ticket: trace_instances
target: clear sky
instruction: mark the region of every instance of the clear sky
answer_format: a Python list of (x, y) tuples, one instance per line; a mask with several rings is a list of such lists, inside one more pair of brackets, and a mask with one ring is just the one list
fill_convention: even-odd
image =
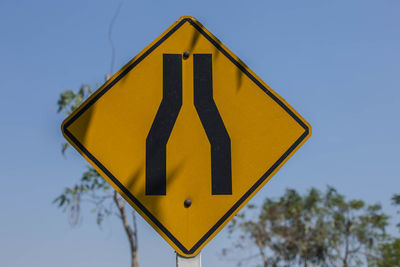
[[(174, 1), (125, 1), (114, 26), (113, 37), (116, 48), (115, 72), (182, 15), (192, 15), (200, 21), (235, 53), (256, 73), (309, 121), (313, 128), (313, 134), (309, 140), (256, 196), (253, 204), (268, 196), (279, 196), (288, 186), (303, 191), (313, 186), (323, 190), (329, 183), (350, 198), (359, 198), (371, 203), (379, 202), (399, 222), (399, 216), (390, 204), (391, 194), (400, 193), (400, 15), (400, 2), (396, 0), (369, 1), (328, 0), (300, 1)], [(71, 150), (64, 158), (60, 153), (62, 138), (60, 125), (65, 116), (56, 112), (56, 102), (60, 93), (67, 88), (76, 89), (83, 83), (100, 84), (110, 68), (111, 48), (107, 38), (108, 25), (120, 1), (41, 1), (13, 1), (1, 0), (0, 5), (0, 184), (0, 267), (39, 266), (81, 267), (129, 266), (127, 241), (117, 220), (108, 220), (100, 231), (90, 213), (85, 213), (80, 227), (74, 229), (69, 226), (66, 215), (50, 203), (63, 188), (77, 181), (86, 164), (83, 158)], [(140, 218), (139, 225), (139, 254), (141, 266), (175, 266), (174, 250)], [(203, 249), (203, 266), (232, 266), (232, 262), (220, 258), (218, 254), (232, 243), (224, 230)]]

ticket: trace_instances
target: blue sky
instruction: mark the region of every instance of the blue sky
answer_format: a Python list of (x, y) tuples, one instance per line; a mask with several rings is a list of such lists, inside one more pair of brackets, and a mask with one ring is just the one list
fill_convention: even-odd
[[(359, 198), (371, 203), (379, 202), (395, 221), (400, 219), (390, 204), (391, 194), (400, 193), (400, 49), (400, 2), (395, 0), (371, 1), (307, 1), (125, 1), (114, 26), (113, 37), (116, 47), (115, 72), (182, 15), (192, 15), (200, 21), (309, 121), (313, 128), (313, 136), (259, 193), (254, 199), (254, 204), (269, 196), (278, 196), (289, 186), (303, 192), (312, 186), (323, 189), (329, 184), (350, 198)], [(56, 113), (56, 102), (59, 94), (66, 88), (76, 89), (83, 83), (100, 84), (110, 68), (111, 48), (107, 38), (108, 26), (119, 1), (11, 1), (1, 0), (0, 5), (0, 75), (1, 79), (0, 118), (0, 252), (1, 266), (129, 266), (128, 245), (118, 221), (108, 220), (100, 231), (90, 213), (85, 213), (80, 227), (72, 230), (67, 221), (67, 216), (50, 203), (62, 189), (78, 180), (87, 163), (72, 149), (65, 158), (59, 153), (63, 139), (59, 127), (65, 115)], [(140, 266), (175, 266), (173, 250), (144, 221), (139, 220)], [(231, 246), (226, 231), (222, 231), (203, 251), (203, 266), (231, 266), (232, 262), (221, 259), (218, 255), (222, 248)]]

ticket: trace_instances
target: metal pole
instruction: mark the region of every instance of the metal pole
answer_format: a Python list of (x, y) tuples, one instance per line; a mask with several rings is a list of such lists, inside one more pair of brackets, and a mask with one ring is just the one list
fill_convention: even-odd
[(201, 267), (201, 253), (198, 253), (196, 256), (188, 258), (189, 257), (183, 257), (176, 253), (176, 266), (179, 267)]

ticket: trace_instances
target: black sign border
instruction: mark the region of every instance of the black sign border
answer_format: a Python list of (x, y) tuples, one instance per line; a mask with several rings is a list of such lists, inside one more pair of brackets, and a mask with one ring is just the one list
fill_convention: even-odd
[[(240, 63), (234, 58), (215, 40), (203, 30), (203, 28), (190, 18), (184, 18), (152, 46), (137, 59), (133, 62), (112, 81), (100, 92), (91, 99), (75, 114), (62, 126), (62, 130), (67, 137), (111, 180), (116, 184), (119, 188), (156, 226), (184, 253), (190, 255), (194, 253), (236, 210), (274, 171), (299, 145), (310, 133), (309, 127), (288, 107), (277, 97), (271, 92)], [(116, 177), (91, 154), (72, 134), (67, 128), (80, 116), (102, 96), (116, 84), (123, 77), (176, 31), (186, 22), (188, 22), (219, 50), (223, 54), (237, 67), (245, 74), (290, 115), (305, 131), (290, 147), (268, 170), (219, 220), (192, 248), (188, 249), (181, 244), (167, 229), (118, 181)]]

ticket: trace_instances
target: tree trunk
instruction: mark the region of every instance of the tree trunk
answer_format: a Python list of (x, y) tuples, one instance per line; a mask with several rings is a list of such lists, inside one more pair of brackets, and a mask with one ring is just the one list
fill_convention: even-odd
[(132, 267), (138, 267), (139, 265), (138, 261), (138, 257), (137, 250), (135, 251), (131, 254), (132, 259), (131, 257), (131, 259)]
[(119, 212), (119, 215), (121, 220), (130, 245), (131, 261), (131, 267), (138, 267), (138, 253), (137, 232), (136, 217), (135, 212), (132, 213), (133, 223), (133, 230), (131, 227), (128, 221), (125, 210), (125, 202), (123, 199), (119, 199), (119, 198), (116, 191), (115, 190), (113, 197), (115, 203), (118, 208)]
[(135, 242), (135, 252), (134, 250), (131, 254), (132, 260), (131, 258), (132, 266), (133, 267), (137, 267), (139, 266), (138, 257), (138, 238), (137, 229), (136, 216), (136, 212), (134, 211), (132, 211), (133, 230), (133, 235)]

